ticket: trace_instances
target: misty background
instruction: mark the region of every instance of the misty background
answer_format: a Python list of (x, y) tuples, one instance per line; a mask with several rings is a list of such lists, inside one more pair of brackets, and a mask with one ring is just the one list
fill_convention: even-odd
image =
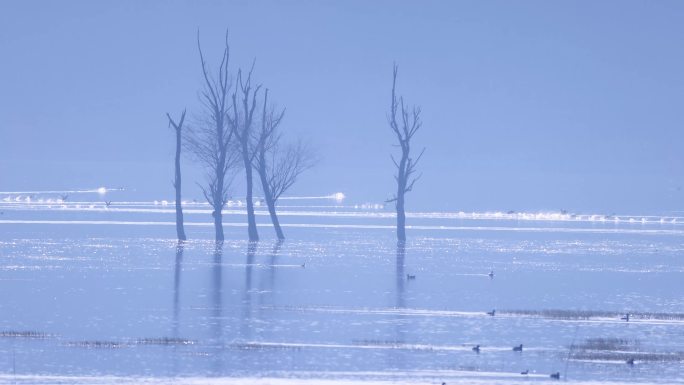
[[(343, 191), (351, 203), (382, 202), (394, 193), (393, 136), (387, 123), (393, 61), (399, 65), (398, 91), (409, 103), (422, 106), (424, 126), (414, 139), (414, 148), (428, 147), (419, 169), (425, 174), (407, 198), (407, 210), (568, 210), (634, 214), (678, 212), (684, 199), (684, 73), (684, 3), (677, 1), (501, 1), (417, 2), (377, 1), (172, 1), (48, 2), (7, 0), (0, 3), (0, 191), (124, 187), (141, 199), (173, 199), (174, 131), (167, 126), (166, 111), (175, 117), (186, 107), (191, 119), (199, 110), (198, 92), (203, 83), (195, 36), (198, 28), (209, 65), (215, 70), (227, 27), (231, 46), (231, 69), (249, 66), (256, 57), (255, 80), (269, 88), (271, 100), (288, 109), (282, 129), (303, 137), (317, 149), (322, 161), (293, 187), (289, 195), (326, 195)], [(195, 182), (203, 179), (201, 168), (184, 159), (184, 198), (203, 200)], [(232, 187), (234, 198), (245, 197), (240, 177)]]

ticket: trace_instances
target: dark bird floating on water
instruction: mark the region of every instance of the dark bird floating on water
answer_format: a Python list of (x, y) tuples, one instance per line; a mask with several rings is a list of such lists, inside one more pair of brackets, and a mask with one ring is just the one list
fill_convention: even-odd
[(529, 369), (527, 369), (519, 374), (523, 375), (528, 375), (529, 371)]
[(550, 376), (550, 378), (555, 379), (560, 379), (560, 373), (558, 372), (554, 373), (553, 372)]
[(518, 345), (520, 346), (515, 346), (513, 347), (513, 351), (517, 351), (522, 352), (523, 348), (523, 344)]
[(626, 360), (626, 364), (631, 365), (629, 366), (633, 366), (635, 361), (634, 362), (634, 358), (628, 358), (630, 359)]
[(415, 275), (407, 274), (406, 278), (408, 279), (406, 280), (411, 280), (416, 278), (416, 276)]
[(477, 353), (481, 352), (480, 351), (480, 346), (479, 344), (477, 345), (471, 349)]
[(494, 309), (490, 312), (485, 313), (490, 316), (495, 316), (495, 312), (496, 313), (495, 309)]
[(626, 316), (621, 317), (621, 320), (623, 320), (627, 322), (629, 322), (630, 318), (630, 314), (628, 313), (626, 314), (624, 315)]
[(493, 270), (491, 270), (488, 275), (490, 278), (494, 278), (494, 274)]

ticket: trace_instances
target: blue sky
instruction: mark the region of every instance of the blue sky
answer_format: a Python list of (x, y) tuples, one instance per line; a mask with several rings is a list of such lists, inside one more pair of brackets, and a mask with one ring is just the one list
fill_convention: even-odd
[[(684, 199), (684, 107), (684, 22), (684, 3), (677, 1), (338, 1), (3, 1), (0, 5), (0, 191), (108, 186), (132, 188), (142, 198), (172, 198), (173, 133), (166, 125), (165, 112), (177, 115), (186, 106), (191, 116), (198, 113), (201, 76), (195, 40), (198, 27), (209, 62), (216, 64), (226, 27), (230, 34), (232, 69), (249, 65), (256, 58), (255, 78), (269, 88), (271, 99), (288, 109), (283, 128), (316, 146), (323, 160), (292, 189), (292, 194), (317, 195), (342, 191), (354, 202), (379, 202), (391, 196), (394, 186), (391, 153), (393, 138), (386, 121), (390, 93), (392, 62), (399, 64), (399, 92), (423, 109), (424, 128), (415, 136), (415, 147), (426, 147), (422, 180), (408, 198), (408, 210), (557, 210), (655, 213), (681, 210)], [(202, 179), (201, 171), (187, 160), (184, 167), (187, 198), (201, 197), (193, 181)], [(242, 184), (235, 183), (234, 196), (244, 195)]]

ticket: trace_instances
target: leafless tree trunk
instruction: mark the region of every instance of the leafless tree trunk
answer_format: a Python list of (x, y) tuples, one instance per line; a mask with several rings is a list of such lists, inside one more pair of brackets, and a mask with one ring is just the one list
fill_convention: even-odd
[(228, 125), (227, 116), (231, 107), (229, 98), (231, 87), (228, 71), (229, 49), (227, 33), (223, 55), (216, 76), (209, 75), (202, 51), (198, 34), (197, 42), (205, 84), (200, 94), (200, 98), (205, 110), (201, 122), (190, 130), (187, 142), (190, 149), (195, 156), (205, 167), (207, 171), (207, 180), (206, 185), (201, 185), (204, 197), (213, 209), (212, 215), (214, 219), (216, 242), (224, 241), (224, 235), (222, 223), (222, 211), (228, 199), (228, 189), (232, 181), (232, 174), (228, 173), (234, 168), (237, 157), (236, 151), (233, 151), (234, 137), (234, 132)]
[(258, 85), (252, 90), (252, 76), (254, 63), (245, 79), (240, 69), (238, 72), (237, 81), (237, 85), (232, 95), (232, 108), (229, 112), (228, 118), (237, 139), (244, 167), (246, 178), (246, 201), (248, 224), (248, 236), (250, 241), (258, 241), (259, 239), (254, 212), (253, 191), (252, 164), (255, 154), (254, 147), (252, 143), (253, 129), (253, 118), (255, 109), (257, 105), (256, 98), (262, 85)]
[(420, 107), (414, 106), (410, 109), (405, 104), (402, 96), (397, 101), (396, 90), (396, 83), (398, 68), (395, 63), (393, 70), (393, 78), (391, 108), (390, 113), (388, 118), (390, 126), (398, 141), (398, 145), (401, 149), (401, 157), (398, 163), (393, 155), (391, 157), (394, 164), (397, 168), (397, 173), (394, 178), (397, 182), (397, 192), (395, 196), (386, 202), (395, 202), (397, 215), (397, 237), (398, 241), (406, 241), (405, 226), (405, 193), (412, 191), (414, 185), (421, 175), (415, 176), (416, 167), (424, 153), (425, 149), (423, 149), (415, 160), (410, 156), (410, 150), (411, 140), (417, 131), (421, 128), (422, 124), (420, 117), (421, 112)]
[(262, 118), (262, 127), (256, 143), (254, 166), (258, 173), (260, 178), (265, 201), (278, 239), (282, 240), (285, 238), (279, 222), (275, 206), (278, 198), (294, 184), (300, 174), (315, 164), (315, 158), (311, 149), (300, 142), (281, 149), (279, 143), (282, 137), (278, 128), (284, 116), (284, 109), (278, 112), (272, 107), (268, 108), (268, 89), (264, 95)]
[(169, 122), (169, 126), (171, 126), (175, 129), (176, 135), (175, 173), (175, 178), (173, 184), (175, 191), (176, 225), (177, 233), (177, 237), (180, 242), (186, 240), (186, 236), (184, 230), (182, 205), (181, 204), (181, 170), (180, 163), (182, 139), (182, 128), (187, 110), (183, 110), (179, 123), (175, 123), (171, 117), (167, 112), (167, 117)]

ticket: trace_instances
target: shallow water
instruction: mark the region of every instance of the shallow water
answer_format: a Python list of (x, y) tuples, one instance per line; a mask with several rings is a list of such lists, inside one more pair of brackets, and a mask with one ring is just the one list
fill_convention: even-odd
[[(96, 209), (4, 204), (0, 221), (0, 356), (0, 372), (9, 375), (192, 377), (249, 377), (304, 378), (312, 375), (340, 378), (378, 379), (394, 374), (436, 381), (493, 376), (499, 381), (543, 380), (556, 371), (571, 381), (675, 382), (684, 378), (684, 256), (684, 225), (656, 220), (642, 223), (571, 220), (530, 220), (437, 214), (412, 216), (408, 244), (398, 248), (391, 229), (392, 219), (384, 210), (297, 208), (282, 217), (288, 238), (282, 245), (274, 241), (265, 216), (258, 216), (263, 240), (255, 245), (247, 244), (239, 210), (226, 214), (226, 242), (217, 250), (205, 211), (187, 213), (189, 241), (180, 249), (174, 239), (173, 212), (151, 205), (143, 211)], [(630, 353), (645, 355), (632, 366), (603, 352), (590, 359), (579, 358), (577, 344), (596, 337), (636, 341)], [(533, 312), (548, 309), (595, 311), (587, 317), (561, 317)], [(624, 312), (636, 315), (628, 322), (619, 319)], [(524, 344), (523, 352), (511, 351), (517, 344)], [(471, 350), (476, 343), (482, 346), (479, 354)], [(518, 374), (528, 368), (529, 376)], [(485, 313), (497, 309), (494, 317)]]

